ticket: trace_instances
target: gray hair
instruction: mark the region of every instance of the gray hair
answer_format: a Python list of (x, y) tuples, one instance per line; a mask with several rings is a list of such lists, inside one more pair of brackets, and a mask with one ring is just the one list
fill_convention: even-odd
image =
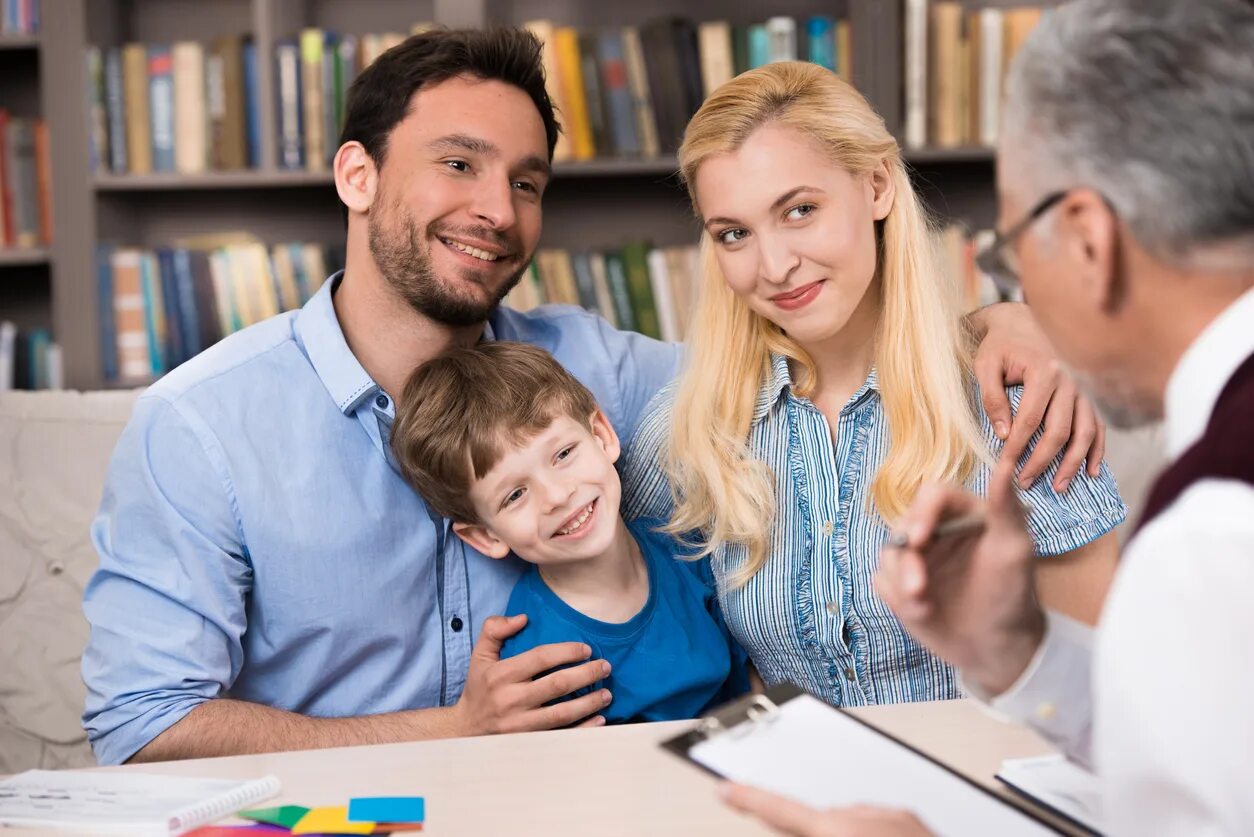
[(1254, 239), (1254, 5), (1246, 0), (1075, 0), (1050, 11), (1018, 52), (1007, 79), (1002, 136), (1029, 163), (1031, 184), (1039, 193), (1085, 185), (1104, 194), (1141, 245), (1164, 256), (1184, 257), (1203, 245)]

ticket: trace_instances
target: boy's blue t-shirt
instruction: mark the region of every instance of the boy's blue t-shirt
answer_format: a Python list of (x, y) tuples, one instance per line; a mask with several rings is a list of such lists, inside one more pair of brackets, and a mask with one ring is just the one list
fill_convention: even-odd
[(604, 687), (612, 693), (611, 703), (601, 713), (609, 723), (690, 719), (711, 707), (748, 691), (747, 655), (729, 633), (719, 611), (713, 577), (707, 560), (686, 561), (676, 558), (683, 548), (672, 536), (656, 531), (664, 522), (645, 518), (626, 524), (639, 546), (649, 575), (649, 597), (640, 612), (624, 623), (606, 623), (587, 616), (567, 605), (546, 585), (535, 565), (529, 567), (512, 591), (505, 615), (527, 614), (527, 627), (503, 643), (502, 660), (548, 643), (583, 641), (592, 648), (592, 659), (605, 659), (612, 665), (610, 677), (570, 696), (576, 697)]

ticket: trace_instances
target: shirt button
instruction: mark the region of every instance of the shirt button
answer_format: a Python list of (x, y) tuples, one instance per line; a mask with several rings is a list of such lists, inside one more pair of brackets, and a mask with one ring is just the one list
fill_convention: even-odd
[(831, 536), (834, 530), (834, 524), (830, 521), (826, 521), (823, 526), (824, 535)]
[(455, 632), (460, 632), (462, 629), (464, 624), (460, 617), (454, 616), (450, 622), (450, 628)]
[(389, 400), (387, 396), (383, 394), (381, 394), (376, 397), (375, 402), (378, 408), (383, 409), (387, 409), (389, 404)]
[(847, 680), (852, 683), (856, 681), (854, 669), (848, 667), (844, 669), (844, 674)]
[(828, 614), (833, 617), (839, 617), (840, 613), (840, 607), (839, 603), (834, 601), (828, 603), (825, 608)]
[(1056, 706), (1051, 702), (1045, 702), (1038, 706), (1035, 713), (1038, 718), (1043, 721), (1047, 721), (1054, 717), (1056, 713)]

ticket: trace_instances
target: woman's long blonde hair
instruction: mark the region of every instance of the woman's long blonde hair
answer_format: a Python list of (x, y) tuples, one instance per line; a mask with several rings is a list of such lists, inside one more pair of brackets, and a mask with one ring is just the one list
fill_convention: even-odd
[[(874, 357), (890, 435), (889, 451), (873, 482), (871, 502), (886, 521), (901, 515), (923, 480), (968, 480), (985, 443), (975, 419), (969, 379), (971, 342), (960, 321), (957, 288), (941, 274), (926, 216), (912, 188), (897, 145), (881, 119), (855, 89), (818, 65), (781, 61), (744, 73), (713, 92), (688, 125), (679, 155), (680, 169), (697, 213), (696, 174), (706, 159), (738, 149), (756, 129), (768, 124), (790, 127), (813, 140), (836, 164), (856, 176), (868, 176), (884, 160), (896, 190), (893, 205), (877, 232), (877, 270), (883, 299)], [(794, 370), (797, 394), (808, 395), (816, 384), (815, 366), (799, 345), (735, 295), (724, 281), (708, 236), (702, 236), (698, 298), (688, 340), (689, 362), (676, 391), (670, 439), (661, 457), (675, 496), (671, 532), (701, 531), (705, 555), (725, 543), (744, 544), (748, 560), (734, 572), (733, 584), (744, 585), (766, 562), (775, 501), (772, 476), (766, 464), (755, 458), (747, 444), (759, 391), (768, 377), (772, 352), (788, 357)]]

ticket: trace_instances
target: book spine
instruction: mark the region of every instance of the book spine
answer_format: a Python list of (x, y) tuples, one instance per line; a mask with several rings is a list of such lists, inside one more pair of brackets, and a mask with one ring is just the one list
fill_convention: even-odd
[(926, 147), (928, 136), (928, 0), (906, 0), (906, 24), (905, 59), (906, 93), (905, 138), (907, 147), (916, 149)]
[(996, 145), (999, 130), (1001, 93), (1002, 87), (1003, 41), (1004, 22), (1001, 9), (987, 8), (979, 11), (980, 41), (979, 67), (980, 91), (979, 119), (980, 127), (978, 139), (981, 144), (991, 148)]
[(638, 138), (642, 155), (646, 157), (657, 157), (660, 153), (657, 124), (639, 32), (635, 27), (625, 27), (621, 32), (624, 62), (629, 85)]
[(162, 45), (153, 45), (148, 48), (148, 69), (150, 133), (151, 139), (153, 172), (171, 172), (176, 170), (175, 155), (175, 125), (172, 56), (169, 48)]
[(302, 119), (300, 56), (299, 48), (294, 41), (275, 45), (275, 59), (277, 64), (278, 102), (279, 168), (291, 170), (303, 169), (305, 155)]
[(126, 122), (127, 154), (130, 174), (147, 174), (153, 171), (153, 153), (149, 98), (148, 55), (144, 44), (130, 43), (123, 47), (122, 56), (123, 61), (124, 111)]
[(205, 58), (203, 47), (199, 43), (186, 41), (175, 43), (172, 48), (172, 81), (174, 116), (174, 145), (175, 169), (182, 174), (199, 174), (208, 169), (208, 150), (206, 144), (208, 133), (206, 97)]
[(699, 49), (703, 92), (706, 98), (734, 76), (730, 24), (725, 21), (712, 21), (700, 24), (698, 30)]
[(303, 119), (304, 157), (306, 169), (313, 171), (326, 170), (326, 157), (324, 140), (322, 62), (326, 36), (322, 29), (310, 28), (302, 31), (299, 42), (300, 54), (300, 82)]
[(89, 161), (90, 169), (93, 173), (105, 169), (108, 165), (109, 153), (106, 103), (104, 85), (104, 62), (101, 48), (94, 46), (87, 47), (85, 65), (88, 113), (89, 117)]
[(807, 39), (807, 60), (834, 72), (837, 70), (834, 31), (834, 23), (830, 17), (818, 15), (809, 18), (806, 25)]
[(113, 296), (114, 316), (117, 336), (118, 380), (131, 383), (148, 379), (151, 375), (151, 365), (139, 251), (132, 249), (116, 250), (112, 256)]
[[(544, 20), (535, 20), (524, 23), (523, 27), (533, 34), (542, 44), (541, 58), (545, 73), (545, 82), (546, 90), (564, 130), (559, 132), (553, 155), (554, 162), (566, 161), (574, 158), (574, 151), (571, 137), (570, 112), (566, 99), (566, 85), (562, 77), (555, 35), (555, 29), (551, 21)], [(363, 40), (363, 58), (366, 44)]]
[(750, 68), (757, 68), (770, 62), (770, 37), (764, 24), (753, 24), (748, 27), (748, 60)]
[(183, 361), (192, 358), (206, 347), (201, 344), (199, 322), (194, 282), (189, 251), (183, 248), (173, 250), (171, 255), (174, 291), (176, 297), (180, 331), (182, 339)]
[(11, 119), (7, 111), (0, 107), (0, 247), (15, 245), (14, 222), (13, 184), (12, 179), (15, 175), (11, 172), (9, 145), (9, 127)]
[(572, 28), (563, 27), (555, 30), (554, 36), (556, 41), (560, 76), (563, 84), (565, 104), (567, 108), (567, 129), (571, 135), (574, 160), (588, 160), (594, 158), (596, 151), (586, 102), (577, 31)]
[(105, 94), (108, 136), (108, 166), (112, 172), (121, 174), (128, 172), (126, 115), (121, 50), (111, 47), (105, 54)]
[(783, 16), (770, 17), (765, 26), (769, 44), (768, 49), (768, 61), (772, 62), (781, 61), (795, 61), (798, 57), (796, 24), (794, 18)]
[(156, 253), (157, 277), (160, 285), (162, 306), (166, 326), (163, 344), (167, 368), (174, 368), (186, 359), (184, 342), (182, 332), (182, 320), (176, 283), (173, 252), (167, 248), (159, 248)]
[(105, 380), (111, 382), (118, 378), (118, 346), (115, 319), (112, 265), (112, 248), (106, 245), (99, 245), (96, 252), (97, 298), (102, 372)]
[(606, 31), (599, 38), (600, 66), (614, 148), (618, 153), (626, 155), (640, 155), (641, 149), (636, 118), (624, 55), (621, 34), (616, 31)]
[(251, 168), (258, 168), (261, 163), (261, 109), (259, 91), (259, 79), (257, 65), (257, 54), (254, 42), (247, 40), (241, 46), (242, 70), (242, 90), (244, 98), (244, 104), (246, 151), (246, 165)]

